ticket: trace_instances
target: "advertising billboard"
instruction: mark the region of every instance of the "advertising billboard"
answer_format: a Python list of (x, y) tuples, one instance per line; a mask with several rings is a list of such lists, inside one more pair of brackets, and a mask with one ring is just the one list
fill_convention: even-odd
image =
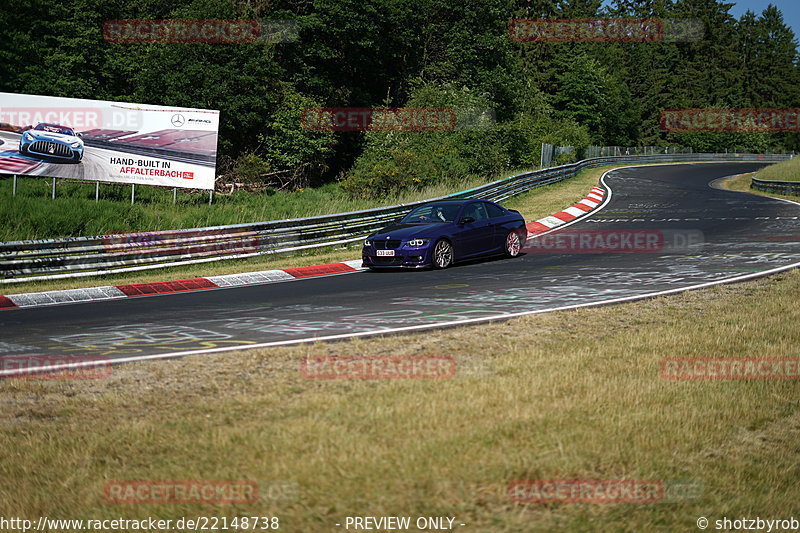
[(0, 173), (22, 175), (213, 190), (214, 186), (219, 118), (219, 111), (115, 102), (6, 93), (0, 93)]

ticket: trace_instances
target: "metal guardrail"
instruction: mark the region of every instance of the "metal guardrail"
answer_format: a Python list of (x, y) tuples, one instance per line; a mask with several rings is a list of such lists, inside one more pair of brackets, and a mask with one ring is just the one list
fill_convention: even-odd
[(86, 237), (76, 237), (29, 241), (0, 242), (0, 283), (13, 283), (44, 279), (52, 279), (96, 275), (257, 256), (356, 242), (419, 205), (440, 198), (480, 198), (500, 202), (534, 188), (554, 183), (573, 176), (584, 169), (611, 164), (632, 163), (710, 161), (781, 161), (790, 157), (782, 154), (657, 154), (653, 155), (599, 157), (557, 167), (522, 173), (481, 186), (442, 197), (412, 203), (365, 210), (304, 218), (212, 227)]
[(800, 181), (786, 181), (764, 180), (753, 178), (751, 180), (751, 188), (754, 189), (765, 192), (779, 193), (791, 195), (796, 195), (800, 196)]

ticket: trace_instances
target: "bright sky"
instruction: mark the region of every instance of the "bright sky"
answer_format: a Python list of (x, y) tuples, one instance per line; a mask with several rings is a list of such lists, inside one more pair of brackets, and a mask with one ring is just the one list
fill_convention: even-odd
[[(795, 36), (800, 42), (800, 1), (796, 0), (724, 0), (728, 3), (732, 3), (735, 5), (731, 8), (730, 12), (734, 17), (739, 18), (748, 10), (752, 11), (759, 15), (765, 8), (770, 3), (776, 6), (782, 13), (786, 24), (791, 27), (795, 34)], [(604, 0), (603, 5), (610, 4), (610, 0)]]
[(791, 27), (795, 34), (796, 38), (800, 37), (800, 3), (796, 0), (773, 0), (765, 2), (764, 0), (734, 0), (735, 5), (730, 11), (732, 15), (738, 18), (748, 10), (752, 11), (759, 15), (765, 8), (770, 3), (776, 6), (782, 13), (786, 24)]

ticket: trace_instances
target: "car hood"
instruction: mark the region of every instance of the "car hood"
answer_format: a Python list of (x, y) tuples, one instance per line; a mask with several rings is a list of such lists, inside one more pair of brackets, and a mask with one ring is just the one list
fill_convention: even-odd
[(383, 228), (371, 236), (372, 239), (387, 239), (387, 238), (400, 240), (414, 238), (425, 238), (440, 234), (445, 228), (450, 226), (452, 223), (410, 224), (398, 223)]
[(37, 140), (48, 140), (61, 142), (66, 143), (73, 143), (77, 141), (82, 141), (79, 137), (59, 133), (42, 131), (36, 130), (29, 130), (25, 132), (30, 134)]

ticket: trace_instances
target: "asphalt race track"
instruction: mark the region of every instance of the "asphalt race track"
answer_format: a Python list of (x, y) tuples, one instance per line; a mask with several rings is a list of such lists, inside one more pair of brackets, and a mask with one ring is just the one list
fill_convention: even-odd
[(495, 317), (629, 298), (734, 279), (800, 264), (800, 204), (714, 188), (710, 183), (719, 178), (755, 170), (761, 163), (694, 163), (621, 169), (606, 174), (602, 185), (610, 191), (605, 204), (587, 219), (562, 226), (549, 237), (561, 234), (618, 235), (626, 230), (662, 237), (657, 250), (626, 253), (567, 253), (529, 246), (532, 251), (516, 259), (495, 259), (459, 265), (443, 271), (363, 272), (264, 285), (39, 308), (0, 311), (0, 357), (46, 355), (82, 358), (89, 356), (120, 359), (163, 357), (259, 345), (414, 328), (423, 328), (468, 320), (479, 321)]

